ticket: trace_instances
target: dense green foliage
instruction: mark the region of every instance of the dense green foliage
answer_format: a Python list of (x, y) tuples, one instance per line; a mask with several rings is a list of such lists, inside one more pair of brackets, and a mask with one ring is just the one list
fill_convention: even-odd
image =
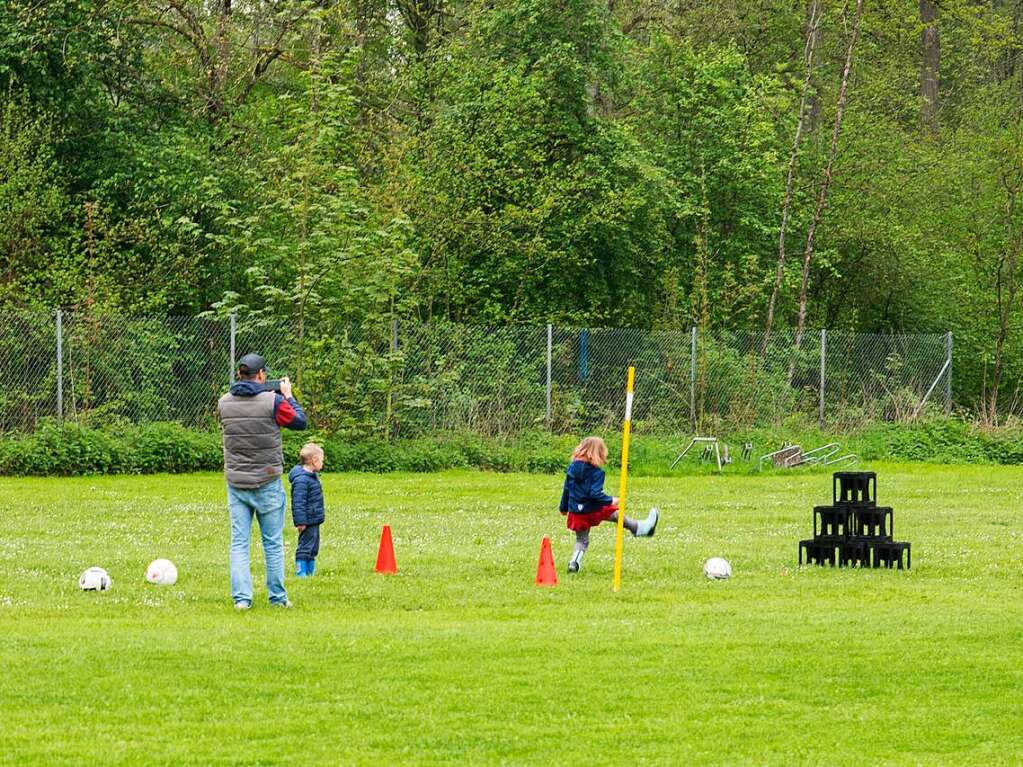
[[(914, 546), (910, 572), (796, 567), (796, 541), (812, 532), (812, 506), (831, 497), (830, 477), (806, 474), (756, 477), (636, 478), (629, 490), (636, 509), (659, 504), (664, 515), (654, 539), (625, 541), (623, 590), (612, 593), (613, 526), (594, 529), (584, 568), (576, 577), (564, 572), (573, 539), (556, 510), (559, 478), (467, 472), (386, 476), (331, 474), (324, 477), (327, 518), (315, 578), (293, 578), (294, 529), (285, 532), (290, 612), (266, 606), (257, 533), (253, 538), (256, 601), (249, 613), (234, 612), (229, 598), (227, 513), (221, 476), (0, 479), (6, 525), (0, 552), (0, 659), (4, 674), (0, 704), (0, 764), (22, 767), (193, 765), (539, 765), (589, 763), (608, 765), (997, 765), (1014, 763), (1023, 749), (1019, 712), (1023, 547), (1009, 544), (1019, 515), (1022, 469), (879, 465), (878, 499), (895, 508), (895, 530)], [(551, 536), (560, 584), (552, 589), (533, 586), (540, 539)], [(399, 574), (378, 577), (372, 567), (383, 523), (393, 528)], [(173, 559), (181, 574), (175, 587), (150, 587), (142, 573), (157, 556)], [(79, 592), (77, 576), (93, 564), (109, 569), (114, 588), (103, 594)], [(730, 582), (707, 582), (700, 567), (709, 556), (726, 556), (735, 570)]]
[[(31, 434), (10, 437), (0, 442), (0, 475), (50, 475), (179, 473), (222, 470), (222, 448), (219, 433), (203, 430), (191, 430), (173, 422), (142, 425), (118, 422), (99, 429), (47, 423)], [(842, 446), (838, 456), (852, 453), (862, 460), (893, 460), (961, 464), (1023, 464), (1023, 431), (1016, 429), (982, 430), (958, 420), (935, 418), (908, 425), (877, 424), (859, 432), (839, 436), (821, 432), (816, 427), (795, 419), (782, 428), (753, 430), (721, 437), (731, 444), (734, 461), (728, 473), (773, 472), (769, 464), (761, 468), (758, 457), (791, 442), (809, 450), (836, 441)], [(502, 472), (561, 473), (578, 437), (529, 431), (507, 439), (464, 435), (442, 435), (401, 440), (365, 439), (354, 440), (323, 433), (285, 433), (285, 463), (297, 463), (299, 450), (306, 441), (316, 441), (324, 447), (326, 472), (430, 472), (463, 467)], [(687, 444), (688, 437), (647, 436), (640, 432), (632, 445), (631, 472), (642, 477), (711, 472), (714, 467), (696, 452), (673, 470), (670, 465)], [(618, 466), (620, 443), (611, 437), (610, 467)], [(748, 440), (754, 444), (752, 460), (741, 459), (741, 445)]]
[[(867, 2), (860, 20), (852, 3), (818, 0), (803, 3), (550, 0), (337, 0), (281, 4), (255, 0), (78, 0), (43, 4), (14, 1), (0, 13), (0, 304), (149, 315), (237, 311), (253, 321), (286, 321), (301, 341), (301, 355), (331, 355), (324, 327), (353, 321), (384, 336), (389, 319), (654, 327), (756, 330), (787, 328), (797, 324), (803, 292), (808, 326), (850, 330), (955, 332), (957, 399), (991, 424), (1018, 408), (1023, 369), (1021, 278), (1023, 163), (1023, 16), (1019, 2)], [(373, 381), (387, 376), (383, 360), (367, 370), (344, 358), (323, 368), (356, 372)], [(859, 29), (838, 126), (842, 72), (853, 29)]]

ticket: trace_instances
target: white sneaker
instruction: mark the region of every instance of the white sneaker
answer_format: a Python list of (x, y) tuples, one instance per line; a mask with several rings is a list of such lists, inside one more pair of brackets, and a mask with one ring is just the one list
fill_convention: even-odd
[(294, 605), (289, 601), (282, 602), (284, 603), (279, 602), (271, 603), (273, 607), (276, 607), (284, 609), (291, 609)]
[(655, 533), (656, 528), (659, 520), (659, 508), (653, 507), (645, 520), (637, 523), (637, 530), (635, 534), (636, 537), (652, 537)]
[(251, 607), (251, 603), (244, 601), (238, 601), (234, 603), (234, 608), (240, 611), (245, 610), (249, 610)]

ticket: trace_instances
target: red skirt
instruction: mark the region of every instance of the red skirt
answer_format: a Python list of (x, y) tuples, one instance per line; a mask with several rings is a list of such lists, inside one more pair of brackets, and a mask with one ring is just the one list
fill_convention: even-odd
[(567, 528), (573, 531), (584, 531), (597, 526), (602, 522), (607, 520), (618, 510), (618, 506), (614, 505), (608, 505), (594, 511), (585, 513), (577, 513), (569, 512), (567, 516)]

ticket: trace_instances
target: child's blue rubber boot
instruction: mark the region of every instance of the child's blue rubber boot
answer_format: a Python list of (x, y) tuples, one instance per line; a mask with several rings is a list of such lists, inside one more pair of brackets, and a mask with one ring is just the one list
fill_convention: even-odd
[(315, 570), (315, 559), (306, 560), (306, 576), (311, 578), (314, 574)]
[(309, 560), (296, 560), (296, 577), (301, 578), (307, 577), (310, 574), (308, 568)]

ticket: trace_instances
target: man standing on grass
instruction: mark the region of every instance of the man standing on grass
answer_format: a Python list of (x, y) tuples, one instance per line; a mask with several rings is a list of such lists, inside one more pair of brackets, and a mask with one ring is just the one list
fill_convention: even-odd
[(253, 587), (250, 566), (250, 541), (253, 516), (258, 520), (265, 557), (266, 581), (270, 604), (286, 608), (291, 607), (284, 585), (283, 529), (286, 500), (281, 478), (283, 467), (281, 428), (301, 430), (306, 428), (306, 414), (293, 396), (290, 381), (285, 377), (280, 380), (279, 393), (266, 389), (267, 372), (264, 359), (257, 354), (247, 354), (239, 362), (236, 381), (218, 403), (218, 411), (223, 430), (224, 462), (231, 522), (230, 571), (232, 595), (236, 610), (250, 609), (253, 597)]

